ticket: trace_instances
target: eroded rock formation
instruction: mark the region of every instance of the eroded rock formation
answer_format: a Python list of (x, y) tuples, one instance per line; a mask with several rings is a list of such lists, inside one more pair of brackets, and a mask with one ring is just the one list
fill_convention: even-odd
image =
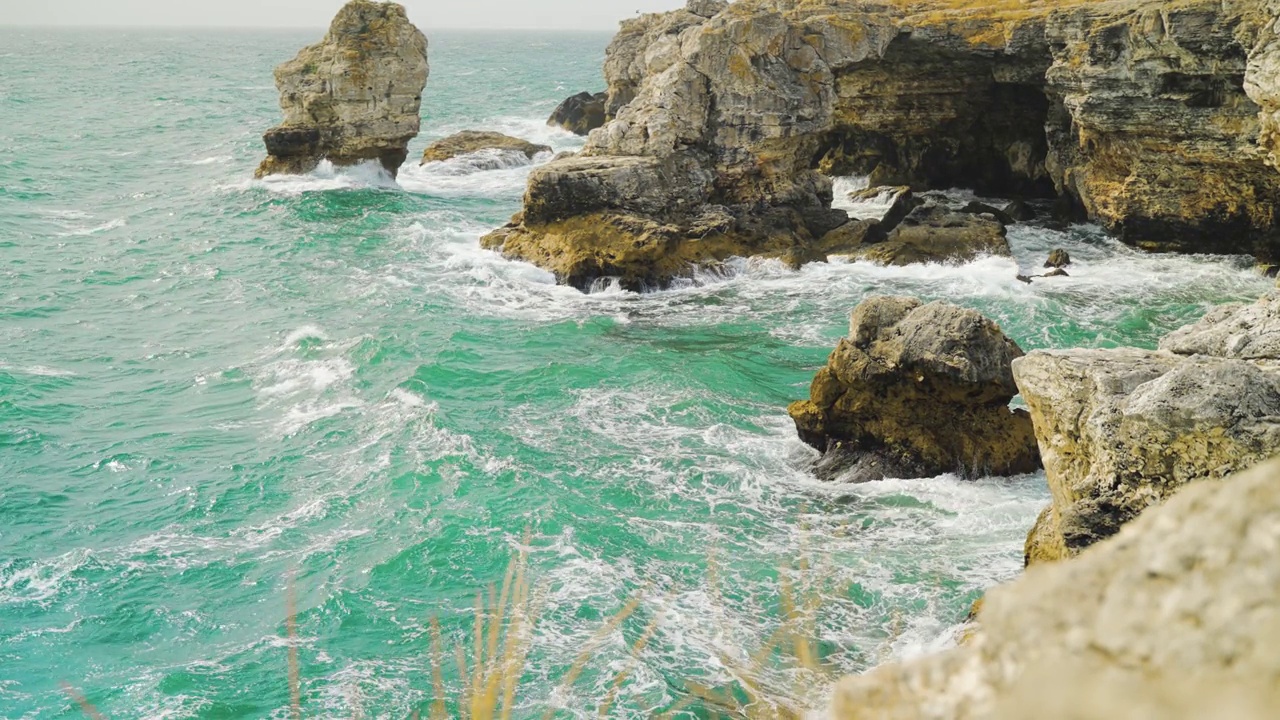
[(1020, 580), (989, 592), (979, 613), (979, 630), (960, 648), (842, 680), (836, 692), (831, 714), (837, 720), (1117, 720), (1228, 718), (1235, 720), (1267, 720), (1280, 705), (1280, 592), (1280, 560), (1280, 459), (1221, 482), (1197, 482), (1124, 528), (1118, 535), (1070, 561), (1032, 568)]
[(793, 403), (789, 410), (802, 440), (825, 454), (817, 469), (821, 476), (856, 481), (895, 478), (929, 477), (952, 472), (965, 476), (1008, 475), (1031, 472), (1041, 465), (1029, 415), (1023, 410), (1011, 410), (1008, 403), (1017, 392), (1010, 367), (1023, 351), (991, 321), (974, 311), (939, 302), (924, 304), (914, 298), (872, 297), (853, 310), (849, 337), (840, 340), (828, 363), (814, 378), (809, 400)]
[(534, 143), (495, 132), (479, 131), (463, 131), (433, 143), (425, 149), (421, 163), (445, 161), (459, 156), (488, 150), (503, 151), (522, 154), (531, 160), (541, 153), (553, 151), (551, 147)]
[(1064, 558), (1118, 532), (1121, 526), (1194, 480), (1223, 477), (1280, 453), (1280, 294), (1279, 290), (1253, 305), (1233, 305), (1216, 309), (1198, 323), (1176, 331), (1163, 340), (1159, 350), (1115, 349), (1036, 351), (1014, 362), (1014, 378), (1032, 414), (1053, 501), (1029, 536), (1027, 550), (1029, 563)]
[(426, 37), (409, 21), (402, 5), (364, 0), (351, 0), (335, 17), (325, 38), (274, 69), (284, 121), (263, 136), (268, 153), (255, 175), (307, 173), (324, 159), (336, 165), (350, 165), (374, 159), (394, 176), (407, 157), (409, 142), (419, 133), (421, 96), (429, 74)]
[[(522, 214), (485, 244), (545, 265), (573, 284), (587, 273), (563, 273), (545, 260), (558, 255), (595, 256), (600, 275), (628, 273), (627, 242), (672, 246), (673, 260), (645, 273), (660, 283), (688, 270), (687, 263), (777, 251), (779, 232), (792, 236), (797, 256), (845, 221), (831, 206), (830, 174), (868, 174), (874, 184), (899, 184), (921, 189), (967, 186), (987, 195), (1058, 197), (1061, 206), (1105, 224), (1127, 242), (1150, 249), (1252, 253), (1264, 259), (1280, 256), (1280, 181), (1272, 149), (1278, 147), (1280, 47), (1265, 0), (1185, 0), (1174, 5), (1156, 0), (1073, 1), (1019, 5), (950, 2), (884, 3), (867, 0), (741, 0), (731, 5), (695, 0), (685, 9), (628, 21), (611, 45), (606, 63), (611, 122), (592, 133), (582, 157), (534, 172)], [(706, 241), (696, 252), (684, 246)]]

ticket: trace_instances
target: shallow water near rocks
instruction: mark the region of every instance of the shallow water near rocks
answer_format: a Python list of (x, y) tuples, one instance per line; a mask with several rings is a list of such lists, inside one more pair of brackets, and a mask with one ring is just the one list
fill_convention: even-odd
[[(727, 677), (719, 657), (754, 650), (780, 621), (778, 569), (809, 559), (825, 599), (818, 631), (831, 668), (845, 673), (944, 646), (982, 589), (1018, 574), (1024, 534), (1048, 498), (1042, 476), (962, 482), (952, 477), (855, 485), (819, 484), (805, 471), (814, 454), (798, 441), (786, 413), (847, 327), (848, 310), (871, 293), (909, 294), (971, 306), (993, 317), (1026, 348), (1148, 345), (1216, 303), (1254, 299), (1272, 285), (1237, 259), (1141, 255), (1091, 227), (1011, 229), (1017, 259), (986, 259), (961, 267), (884, 268), (835, 260), (794, 272), (773, 261), (737, 260), (668, 291), (639, 295), (604, 286), (589, 296), (555, 285), (547, 273), (479, 249), (476, 239), (518, 210), (530, 164), (498, 157), (405, 167), (397, 182), (365, 167), (253, 182), (262, 131), (279, 119), (270, 71), (317, 33), (46, 31), (0, 29), (0, 152), (0, 717), (77, 717), (57, 683), (74, 683), (109, 717), (286, 717), (284, 620), (287, 577), (297, 584), (304, 702), (308, 717), (347, 715), (354, 698), (371, 717), (403, 717), (430, 696), (428, 619), (438, 616), (448, 637), (466, 643), (475, 591), (497, 582), (528, 527), (531, 571), (548, 589), (517, 715), (534, 717), (553, 704), (566, 716), (590, 717), (651, 617), (660, 626), (612, 714), (639, 718), (673, 702), (687, 678), (713, 684)], [(460, 129), (493, 129), (565, 150), (583, 142), (542, 124), (559, 99), (599, 87), (605, 35), (435, 33), (431, 31), (432, 74), (415, 151)], [(570, 694), (552, 690), (587, 640), (637, 592), (643, 609), (604, 643)], [(1071, 278), (1017, 282), (1056, 246), (1072, 253)], [(721, 582), (709, 585), (709, 555)]]

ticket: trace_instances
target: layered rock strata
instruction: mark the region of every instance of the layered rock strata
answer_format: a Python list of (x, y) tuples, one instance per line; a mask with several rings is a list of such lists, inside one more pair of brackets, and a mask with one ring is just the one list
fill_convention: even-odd
[(1111, 349), (1035, 351), (1013, 363), (1013, 375), (1032, 415), (1053, 500), (1028, 537), (1026, 553), (1029, 563), (1062, 559), (1110, 536), (1149, 507), (1161, 503), (1191, 481), (1226, 476), (1280, 453), (1280, 290), (1254, 304), (1219, 307), (1199, 322), (1168, 335), (1157, 350)]
[(974, 311), (939, 302), (924, 304), (913, 298), (873, 297), (860, 304), (852, 313), (850, 335), (840, 341), (827, 364), (813, 379), (809, 400), (793, 403), (789, 410), (802, 440), (824, 453), (817, 469), (820, 476), (851, 481), (927, 477), (953, 472), (965, 476), (1008, 475), (1032, 472), (1041, 466), (1030, 418), (1025, 410), (1010, 410), (1009, 403), (1016, 392), (1010, 364), (1023, 353), (993, 322)]
[(967, 186), (987, 195), (1059, 198), (1064, 209), (1101, 222), (1127, 242), (1149, 249), (1252, 253), (1263, 259), (1278, 256), (1280, 177), (1274, 168), (1280, 46), (1271, 9), (1262, 1), (1075, 0), (1018, 5), (951, 2), (883, 3), (866, 0), (742, 0), (731, 5), (695, 0), (685, 9), (628, 21), (611, 45), (605, 66), (611, 122), (592, 133), (582, 157), (545, 167), (531, 177), (523, 214), (486, 243), (512, 256), (540, 262), (565, 252), (582, 256), (600, 249), (602, 273), (620, 272), (608, 260), (629, 237), (639, 244), (709, 242), (703, 252), (675, 251), (673, 261), (648, 273), (666, 280), (690, 262), (776, 251), (778, 233), (790, 235), (799, 255), (845, 221), (831, 206), (831, 174), (866, 174), (877, 184), (899, 184), (921, 189)]
[(323, 40), (300, 51), (296, 57), (274, 69), (284, 117), (282, 124), (266, 132), (263, 139), (269, 153), (256, 172), (257, 177), (273, 174), (300, 174), (309, 172), (325, 159), (340, 166), (375, 160), (394, 176), (408, 156), (408, 143), (419, 133), (421, 97), (428, 77), (427, 38), (409, 21), (402, 5), (361, 0), (352, 0), (339, 11)]
[(481, 131), (463, 131), (430, 144), (425, 150), (421, 160), (422, 164), (445, 161), (460, 156), (489, 150), (519, 153), (531, 160), (541, 153), (549, 153), (553, 149), (549, 146), (537, 144), (521, 139), (495, 132)]
[(1198, 482), (1073, 560), (1030, 569), (1020, 580), (989, 592), (979, 614), (979, 628), (962, 647), (841, 681), (829, 716), (838, 720), (1111, 720), (1229, 718), (1233, 720), (1266, 720), (1280, 707), (1280, 603), (1280, 560), (1280, 461), (1272, 461), (1222, 482)]

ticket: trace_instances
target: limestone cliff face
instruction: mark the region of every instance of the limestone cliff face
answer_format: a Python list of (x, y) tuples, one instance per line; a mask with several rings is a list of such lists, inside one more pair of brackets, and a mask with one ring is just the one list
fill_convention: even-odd
[(1280, 705), (1280, 653), (1280, 561), (1280, 461), (1273, 461), (1221, 482), (1197, 482), (1123, 529), (1120, 534), (1069, 561), (1030, 569), (1020, 580), (989, 592), (979, 613), (979, 629), (963, 647), (843, 680), (837, 689), (830, 716), (836, 720), (1112, 720), (1230, 718), (1234, 720), (1267, 720)]
[(353, 0), (339, 11), (322, 42), (303, 49), (295, 58), (276, 67), (275, 76), (285, 121), (263, 135), (268, 154), (256, 175), (309, 173), (323, 159), (342, 166), (377, 159), (393, 176), (407, 157), (407, 145), (419, 133), (421, 96), (429, 74), (426, 37), (409, 22), (404, 7), (394, 3)]
[(1219, 307), (1200, 322), (1168, 335), (1157, 351), (1130, 349), (1037, 351), (1014, 362), (1014, 377), (1031, 413), (1053, 499), (1028, 538), (1027, 557), (1030, 564), (1068, 557), (1118, 532), (1123, 525), (1195, 480), (1223, 477), (1280, 453), (1280, 295), (1273, 294), (1252, 305)]
[[(1273, 157), (1280, 118), (1280, 45), (1271, 8), (1262, 0), (1113, 0), (988, 4), (937, 0), (915, 3), (862, 0), (741, 0), (728, 6), (695, 0), (686, 9), (625, 22), (606, 59), (611, 122), (592, 132), (585, 153), (591, 165), (551, 164), (531, 177), (525, 214), (488, 243), (518, 257), (594, 252), (605, 274), (628, 233), (565, 235), (564, 223), (591, 216), (612, 226), (658, 224), (669, 238), (692, 238), (709, 214), (733, 219), (717, 226), (717, 244), (745, 255), (761, 251), (760, 227), (787, 231), (800, 246), (815, 242), (847, 219), (830, 210), (831, 186), (826, 174), (868, 174), (874, 184), (904, 184), (919, 189), (968, 186), (990, 195), (1060, 197), (1064, 207), (1105, 224), (1127, 242), (1151, 249), (1253, 253), (1264, 260), (1279, 256), (1280, 176)], [(598, 187), (551, 221), (539, 212), (549, 197), (565, 197), (587, 185)]]

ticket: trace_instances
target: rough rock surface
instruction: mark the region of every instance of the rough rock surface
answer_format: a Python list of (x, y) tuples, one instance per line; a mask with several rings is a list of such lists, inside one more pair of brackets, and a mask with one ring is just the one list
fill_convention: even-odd
[(915, 208), (889, 233), (884, 241), (866, 246), (856, 252), (854, 257), (886, 265), (903, 265), (923, 263), (963, 264), (984, 255), (1011, 256), (1004, 223), (992, 215), (982, 215), (964, 211), (954, 211), (942, 205), (931, 204)]
[(404, 8), (399, 4), (351, 0), (335, 17), (325, 38), (274, 69), (285, 121), (263, 135), (268, 154), (255, 175), (298, 174), (311, 171), (323, 159), (338, 165), (349, 165), (376, 159), (394, 176), (408, 156), (408, 143), (419, 133), (421, 97), (428, 77), (427, 39), (408, 19)]
[(818, 474), (854, 481), (893, 478), (929, 477), (951, 472), (967, 476), (1019, 474), (1036, 470), (1040, 465), (1034, 434), (1027, 411), (1009, 409), (1009, 402), (1016, 393), (1010, 366), (1022, 351), (991, 321), (974, 311), (939, 302), (925, 305), (912, 297), (872, 297), (853, 310), (849, 337), (842, 339), (811, 385), (810, 400), (793, 403), (789, 410), (802, 440), (824, 453)]
[[(615, 200), (606, 212), (636, 226), (658, 222), (678, 238), (695, 239), (694, 226), (710, 207), (750, 228), (754, 216), (787, 217), (799, 245), (814, 243), (830, 230), (831, 182), (821, 174), (869, 174), (873, 185), (908, 185), (918, 190), (965, 185), (985, 195), (1058, 198), (1064, 206), (1104, 224), (1128, 243), (1151, 249), (1253, 253), (1261, 258), (1280, 258), (1280, 176), (1275, 166), (1280, 108), (1280, 45), (1272, 22), (1276, 13), (1262, 0), (1115, 0), (1009, 3), (744, 0), (730, 4), (696, 0), (684, 9), (627, 21), (607, 52), (610, 123), (592, 132), (584, 154), (602, 160), (589, 179)], [(628, 190), (636, 157), (667, 167), (665, 194), (682, 197), (678, 205), (654, 210), (647, 188)], [(572, 169), (548, 167), (531, 177), (525, 208), (540, 206), (543, 194), (565, 195), (556, 182), (582, 186)], [(521, 219), (522, 249), (507, 254), (537, 260), (529, 245), (562, 245), (564, 237), (533, 212)], [(739, 255), (756, 253), (758, 241), (740, 233), (733, 238)], [(600, 239), (583, 232), (574, 242), (592, 246)], [(602, 210), (589, 204), (574, 215), (585, 218)]]
[(1272, 719), (1280, 701), (1280, 555), (1280, 461), (1271, 461), (1220, 483), (1198, 482), (1124, 528), (1118, 535), (1069, 561), (1031, 568), (1020, 580), (989, 592), (979, 615), (979, 629), (963, 647), (843, 680), (836, 691), (830, 716), (836, 720), (1129, 720)]
[(566, 99), (555, 109), (548, 120), (548, 125), (561, 128), (579, 135), (585, 136), (591, 131), (604, 125), (607, 119), (606, 108), (608, 100), (608, 92), (595, 93), (583, 92)]
[(1116, 533), (1121, 526), (1195, 479), (1220, 478), (1280, 453), (1280, 290), (1252, 305), (1220, 307), (1200, 322), (1170, 334), (1156, 351), (1129, 349), (1036, 351), (1014, 362), (1014, 375), (1034, 421), (1053, 501), (1032, 532), (1027, 555), (1036, 560), (1051, 560), (1075, 553)]
[(464, 131), (432, 143), (425, 149), (422, 159), (422, 164), (447, 160), (459, 156), (487, 150), (510, 151), (524, 154), (528, 159), (532, 159), (538, 154), (552, 151), (552, 147), (537, 144), (496, 132), (476, 131)]

